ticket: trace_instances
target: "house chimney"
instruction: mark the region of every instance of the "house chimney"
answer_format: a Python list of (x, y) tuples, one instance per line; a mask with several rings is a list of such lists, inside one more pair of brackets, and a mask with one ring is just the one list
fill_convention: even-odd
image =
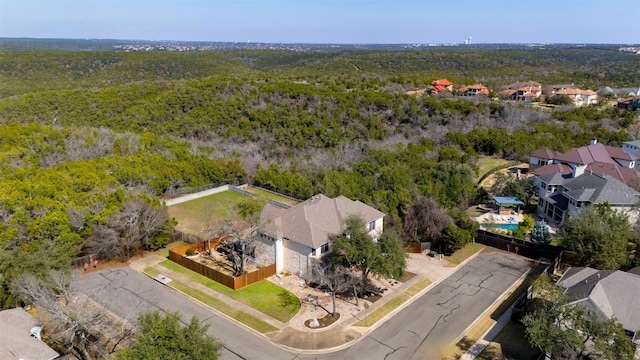
[(590, 143), (590, 145), (594, 145), (597, 144), (597, 139), (595, 138), (591, 138)]

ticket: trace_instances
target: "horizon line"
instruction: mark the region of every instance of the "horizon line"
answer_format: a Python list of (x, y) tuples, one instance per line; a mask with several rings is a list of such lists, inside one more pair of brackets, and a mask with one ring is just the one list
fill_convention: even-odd
[(245, 44), (267, 44), (290, 45), (460, 45), (464, 46), (483, 45), (626, 45), (631, 46), (636, 45), (640, 45), (640, 43), (616, 43), (562, 42), (476, 42), (468, 44), (455, 42), (406, 42), (388, 43), (382, 42), (378, 43), (374, 42), (354, 42), (350, 43), (330, 42), (276, 42), (254, 41), (210, 40), (183, 40), (161, 39), (151, 40), (153, 39), (129, 39), (107, 38), (72, 38), (40, 37), (22, 37), (0, 36), (0, 39), (25, 40), (66, 40), (89, 41), (133, 41), (158, 42), (179, 42), (202, 43), (222, 43)]

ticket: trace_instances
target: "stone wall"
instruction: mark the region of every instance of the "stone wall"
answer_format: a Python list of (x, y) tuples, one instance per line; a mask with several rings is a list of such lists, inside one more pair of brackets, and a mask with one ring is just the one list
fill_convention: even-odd
[(271, 264), (275, 262), (275, 245), (273, 241), (265, 238), (261, 236), (257, 236), (255, 240), (255, 246), (256, 244), (255, 253), (255, 260), (256, 264), (262, 266)]
[(310, 262), (309, 258), (313, 249), (290, 240), (284, 240), (284, 268), (293, 274), (303, 277), (306, 275), (309, 270), (309, 266)]

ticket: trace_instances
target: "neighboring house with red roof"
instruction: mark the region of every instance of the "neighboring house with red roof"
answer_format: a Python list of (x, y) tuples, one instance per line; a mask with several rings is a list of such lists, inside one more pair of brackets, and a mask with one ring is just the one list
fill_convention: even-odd
[(627, 272), (616, 270), (599, 270), (588, 267), (570, 267), (556, 283), (564, 289), (568, 299), (568, 306), (576, 305), (585, 307), (590, 313), (600, 315), (607, 319), (615, 318), (622, 326), (629, 335), (636, 348), (640, 348), (640, 268), (635, 268)]
[(482, 95), (487, 96), (489, 95), (489, 90), (487, 87), (480, 84), (472, 84), (474, 85), (469, 85), (463, 86), (457, 89), (457, 92), (459, 96), (469, 97), (473, 97)]
[(622, 148), (603, 145), (592, 139), (591, 144), (563, 153), (558, 153), (548, 149), (540, 149), (531, 153), (530, 164), (540, 166), (535, 169), (533, 184), (539, 197), (538, 206), (538, 212), (547, 218), (559, 223), (563, 222), (568, 217), (577, 215), (584, 207), (594, 204), (601, 204), (606, 202), (617, 209), (627, 213), (632, 221), (638, 217), (638, 203), (640, 199), (640, 193), (632, 188), (640, 186), (640, 172), (636, 169), (637, 155), (627, 152)]
[(528, 82), (518, 82), (511, 84), (507, 85), (501, 89), (498, 94), (502, 99), (507, 100), (521, 101), (530, 102), (542, 95), (542, 85), (539, 83), (530, 81)]
[(435, 80), (431, 83), (431, 87), (429, 89), (429, 94), (434, 95), (445, 91), (449, 92), (453, 90), (453, 83), (446, 79), (437, 79), (439, 80)]
[(543, 148), (535, 150), (530, 154), (530, 158), (529, 163), (532, 168), (538, 166), (543, 166), (552, 164), (555, 157), (561, 153), (551, 150), (547, 148)]
[(303, 277), (311, 270), (313, 261), (318, 260), (331, 250), (331, 236), (344, 233), (346, 229), (346, 220), (352, 216), (358, 216), (363, 219), (372, 238), (377, 239), (383, 231), (383, 218), (385, 214), (359, 201), (353, 201), (341, 195), (332, 199), (322, 194), (318, 194), (303, 202), (286, 209), (267, 204), (261, 213), (255, 252), (256, 263), (265, 265), (276, 263), (276, 272), (281, 273), (285, 270)]
[(591, 90), (584, 90), (576, 88), (570, 88), (568, 89), (562, 89), (554, 92), (554, 96), (560, 96), (564, 95), (569, 97), (576, 106), (588, 105), (593, 104), (597, 104), (598, 100), (598, 95), (595, 91)]

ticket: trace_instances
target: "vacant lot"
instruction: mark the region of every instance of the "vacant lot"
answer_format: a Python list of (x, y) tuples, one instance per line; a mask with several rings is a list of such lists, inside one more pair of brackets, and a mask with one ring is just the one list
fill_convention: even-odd
[(287, 197), (281, 196), (273, 192), (267, 191), (263, 189), (251, 186), (247, 186), (244, 190), (252, 193), (259, 197), (269, 200), (273, 200), (282, 203), (292, 206), (297, 204), (301, 202)]
[(477, 176), (476, 181), (480, 179), (481, 177), (494, 168), (501, 166), (512, 161), (498, 158), (480, 157), (477, 162), (479, 170)]
[(215, 228), (218, 223), (230, 215), (230, 209), (242, 200), (248, 198), (244, 195), (233, 191), (222, 192), (179, 204), (172, 205), (168, 207), (169, 215), (175, 218), (178, 222), (176, 229), (183, 232), (199, 235), (203, 234), (208, 225)]

